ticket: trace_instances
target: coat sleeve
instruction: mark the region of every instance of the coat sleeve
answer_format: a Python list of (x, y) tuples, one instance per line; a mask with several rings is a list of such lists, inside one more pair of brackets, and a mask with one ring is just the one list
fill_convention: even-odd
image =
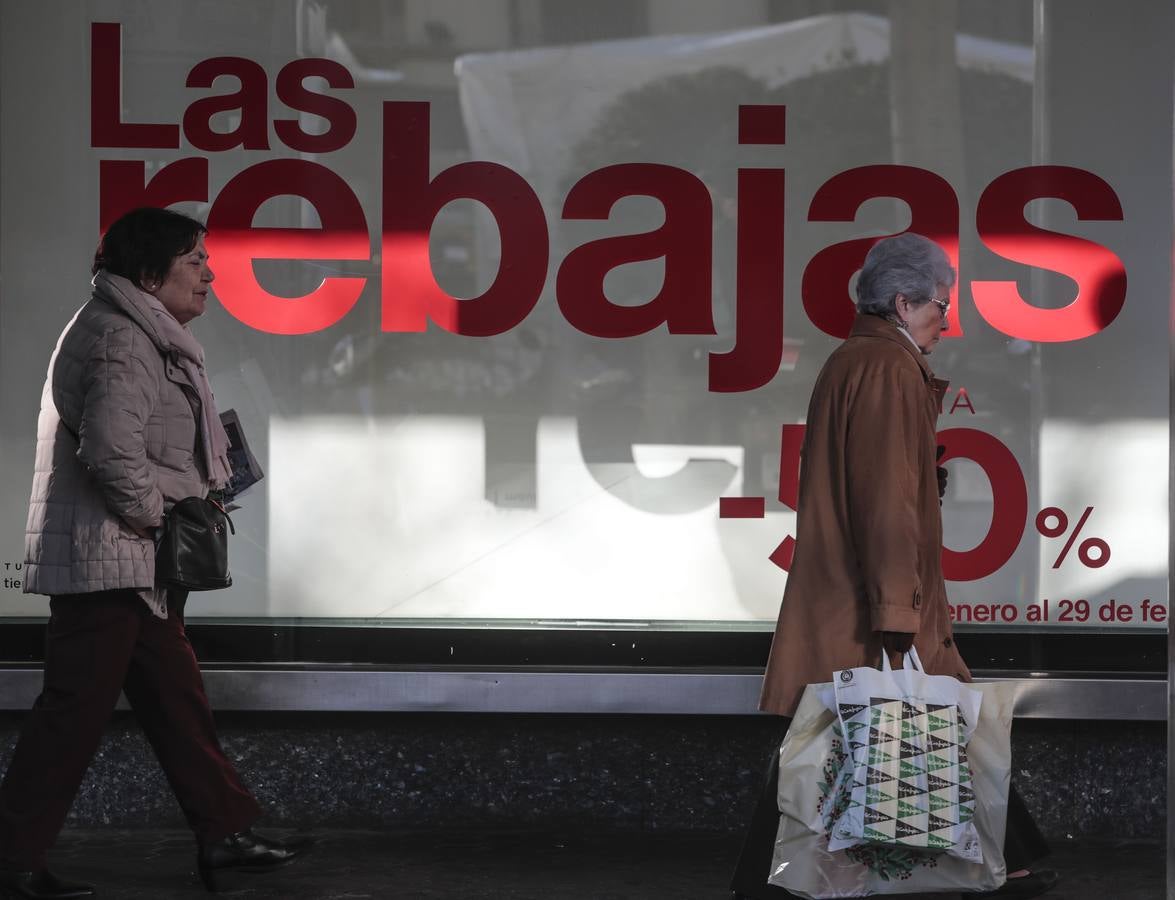
[(920, 538), (924, 525), (918, 517), (926, 423), (926, 388), (920, 370), (912, 366), (887, 364), (863, 375), (846, 424), (845, 475), (850, 530), (863, 581), (872, 631), (918, 632), (921, 620), (922, 587), (918, 573)]
[(78, 432), (78, 458), (94, 480), (109, 509), (136, 530), (144, 531), (162, 524), (164, 499), (158, 486), (155, 468), (146, 455), (145, 429), (158, 397), (157, 381), (141, 355), (146, 338), (138, 335), (133, 327), (107, 333), (95, 343), (86, 361), (82, 384), (82, 406)]

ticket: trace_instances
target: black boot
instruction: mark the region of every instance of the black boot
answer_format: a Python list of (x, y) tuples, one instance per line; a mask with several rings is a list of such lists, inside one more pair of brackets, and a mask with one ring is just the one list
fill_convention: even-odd
[(219, 875), (226, 872), (264, 873), (287, 865), (306, 853), (313, 846), (313, 840), (306, 838), (290, 841), (284, 841), (263, 836), (249, 829), (216, 841), (199, 844), (197, 866), (201, 880), (209, 891), (217, 891)]
[(46, 869), (31, 871), (22, 871), (5, 868), (0, 868), (0, 896), (11, 898), (29, 898), (29, 900), (73, 900), (73, 898), (87, 898), (95, 896), (94, 886), (88, 884), (61, 880)]

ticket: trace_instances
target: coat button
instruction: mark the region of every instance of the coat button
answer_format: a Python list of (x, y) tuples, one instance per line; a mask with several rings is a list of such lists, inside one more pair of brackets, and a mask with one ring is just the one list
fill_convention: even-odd
[(949, 648), (952, 646), (953, 642), (952, 638), (948, 637), (943, 642), (945, 647)]
[(916, 609), (920, 608), (922, 600), (920, 592), (916, 591), (913, 596), (913, 607)]

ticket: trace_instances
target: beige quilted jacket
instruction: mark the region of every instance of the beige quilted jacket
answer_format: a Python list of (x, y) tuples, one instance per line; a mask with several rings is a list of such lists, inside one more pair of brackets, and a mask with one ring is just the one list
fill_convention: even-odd
[(45, 594), (85, 593), (124, 588), (145, 590), (154, 587), (154, 542), (148, 535), (161, 524), (164, 511), (180, 498), (207, 493), (206, 479), (197, 456), (199, 395), (174, 360), (169, 344), (156, 328), (154, 314), (131, 282), (108, 275), (110, 287), (99, 287), (66, 327), (50, 360), (38, 422), (35, 468), (26, 532), (25, 592)]

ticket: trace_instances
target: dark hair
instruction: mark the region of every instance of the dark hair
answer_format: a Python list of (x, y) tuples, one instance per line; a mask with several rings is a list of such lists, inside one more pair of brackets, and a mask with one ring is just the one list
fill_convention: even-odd
[(191, 251), (201, 236), (207, 232), (206, 227), (198, 221), (175, 211), (152, 207), (142, 207), (125, 214), (108, 227), (96, 250), (92, 270), (93, 275), (101, 269), (126, 278), (139, 287), (143, 287), (142, 280), (161, 282), (165, 279), (174, 259)]

